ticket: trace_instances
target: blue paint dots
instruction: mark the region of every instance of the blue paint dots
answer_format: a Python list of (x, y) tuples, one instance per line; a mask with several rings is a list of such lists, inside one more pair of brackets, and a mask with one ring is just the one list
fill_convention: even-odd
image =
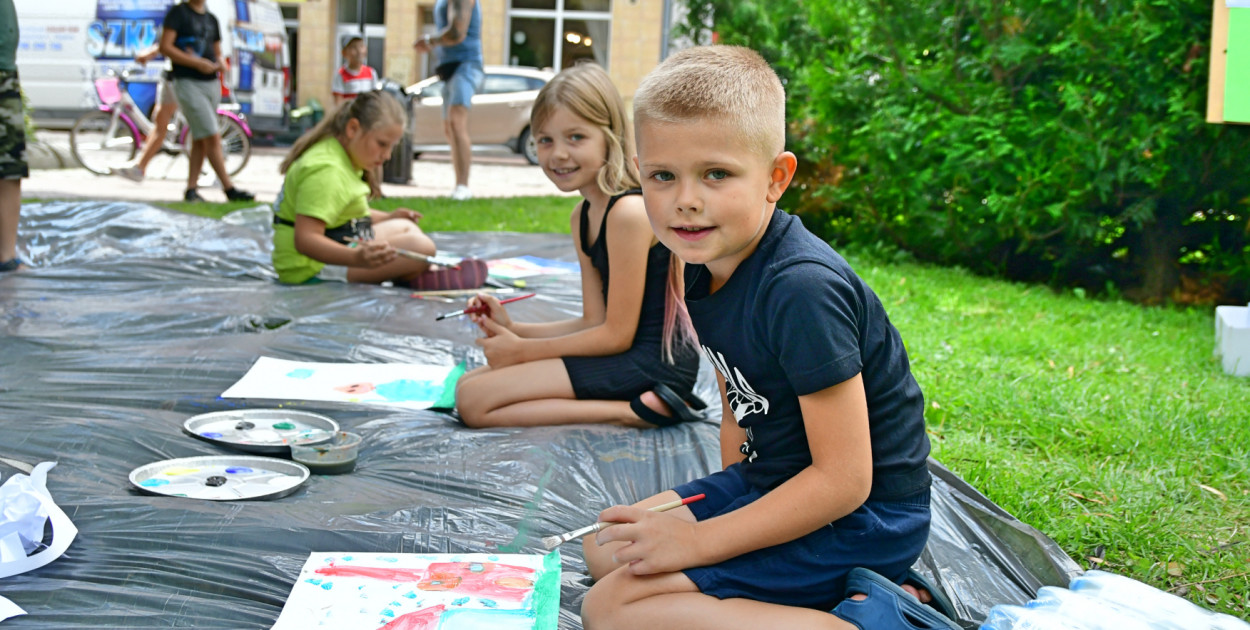
[(139, 485), (150, 488), (163, 486), (169, 484), (169, 481), (164, 479), (148, 479), (148, 480), (141, 481)]
[(206, 438), (215, 439), (223, 437), (223, 434), (218, 432), (205, 432), (200, 434), (201, 436)]
[(341, 558), (345, 561), (351, 561), (353, 560), (353, 556), (344, 556)]
[(486, 569), (482, 563), (474, 562), (469, 565), (469, 570), (474, 573), (481, 573)]
[(383, 609), (380, 614), (387, 617), (394, 618), (395, 614), (392, 610), (388, 609)]
[(497, 603), (493, 600), (487, 599), (479, 599), (481, 605), (488, 608), (493, 608), (497, 607)]
[(396, 563), (399, 559), (396, 557), (386, 556), (378, 557), (378, 560), (392, 563)]
[(301, 368), (292, 371), (287, 374), (288, 378), (301, 379), (309, 379), (314, 373), (313, 369)]
[(416, 599), (418, 595), (414, 591), (410, 591), (404, 594), (403, 593), (403, 597), (410, 599)]
[(451, 605), (456, 606), (462, 606), (470, 601), (470, 597), (462, 597), (456, 599), (451, 602)]
[(306, 580), (305, 579), (306, 583), (309, 583), (315, 585), (319, 585), (324, 581), (320, 578), (311, 578)]
[(325, 582), (320, 585), (323, 590), (331, 590), (333, 587), (333, 583), (331, 582)]
[(227, 467), (225, 471), (230, 474), (241, 474), (254, 472), (252, 468), (246, 467)]

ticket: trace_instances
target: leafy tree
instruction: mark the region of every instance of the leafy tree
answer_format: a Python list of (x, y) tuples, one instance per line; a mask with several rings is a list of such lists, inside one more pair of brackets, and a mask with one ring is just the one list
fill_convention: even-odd
[(685, 28), (693, 34), (710, 26), (721, 43), (745, 45), (762, 52), (787, 84), (792, 147), (804, 165), (787, 206), (813, 215), (828, 237), (898, 247), (924, 259), (1019, 279), (1118, 291), (1147, 302), (1193, 297), (1193, 284), (1182, 294), (1182, 280), (1195, 280), (1227, 298), (1245, 299), (1250, 291), (1250, 182), (1245, 161), (1250, 152), (1250, 128), (1204, 122), (1211, 4), (1193, 0), (935, 0), (928, 2), (781, 0), (766, 2), (715, 0), (694, 5)]

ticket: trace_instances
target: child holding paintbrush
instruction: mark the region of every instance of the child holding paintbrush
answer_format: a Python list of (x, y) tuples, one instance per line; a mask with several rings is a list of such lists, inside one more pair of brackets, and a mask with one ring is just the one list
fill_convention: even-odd
[(666, 291), (666, 278), (672, 271), (669, 250), (651, 232), (639, 193), (639, 179), (633, 158), (633, 141), (621, 98), (602, 67), (583, 63), (561, 72), (540, 91), (532, 110), (531, 123), (543, 172), (563, 191), (579, 191), (583, 198), (571, 215), (571, 230), (581, 269), (583, 308), (582, 317), (551, 323), (515, 323), (494, 296), (480, 295), (470, 301), (470, 310), (485, 309), (472, 317), (487, 336), (478, 340), (489, 364), (465, 374), (457, 384), (456, 401), (461, 417), (469, 427), (522, 426), (579, 423), (609, 423), (644, 428), (695, 420), (704, 403), (690, 393), (697, 376), (698, 354), (689, 344), (664, 344), (665, 331), (690, 329), (681, 299)]
[[(900, 587), (904, 583), (926, 600), (945, 600), (908, 569), (925, 547), (930, 523), (928, 453), (921, 392), (910, 371), (906, 352), (879, 299), (836, 252), (775, 205), (795, 174), (796, 157), (785, 150), (785, 94), (778, 78), (758, 54), (742, 47), (712, 46), (684, 50), (667, 59), (644, 79), (635, 97), (639, 165), (646, 211), (655, 234), (687, 265), (682, 290), (702, 350), (715, 366), (722, 395), (721, 450), (724, 470), (629, 506), (615, 506), (600, 513), (599, 521), (618, 522), (584, 542), (586, 562), (596, 582), (583, 601), (582, 616), (586, 628), (775, 628), (905, 630), (959, 627)], [(660, 515), (643, 509), (699, 494), (708, 498)]]
[(429, 259), (436, 253), (433, 241), (417, 226), (420, 214), (404, 207), (389, 213), (371, 209), (368, 202), (381, 194), (376, 174), (402, 136), (407, 117), (397, 100), (381, 92), (367, 92), (343, 104), (297, 141), (279, 168), (287, 176), (275, 205), (273, 262), (281, 283), (296, 284), (318, 281), (377, 283), (390, 280), (420, 290), (480, 288), (488, 272), (482, 260), (464, 260), (454, 267), (433, 267)]

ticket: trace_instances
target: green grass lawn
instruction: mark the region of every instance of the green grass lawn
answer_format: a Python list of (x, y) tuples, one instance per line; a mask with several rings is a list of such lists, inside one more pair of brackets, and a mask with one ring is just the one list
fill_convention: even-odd
[[(1250, 601), (1250, 379), (1225, 376), (1213, 355), (1213, 309), (1146, 308), (1124, 302), (1087, 300), (1072, 294), (977, 277), (963, 271), (851, 256), (851, 261), (881, 297), (908, 346), (915, 374), (925, 392), (933, 455), (1008, 511), (1055, 539), (1080, 565), (1122, 573), (1220, 611), (1247, 618)], [(440, 199), (393, 199), (376, 204), (384, 209), (405, 205), (426, 214), (422, 224), (429, 231), (530, 231), (567, 233), (574, 199), (557, 197), (450, 202)], [(175, 208), (211, 216), (248, 204), (170, 204)]]
[[(570, 232), (570, 216), (579, 198), (555, 196), (511, 198), (484, 198), (455, 202), (442, 198), (389, 198), (371, 202), (374, 208), (387, 211), (403, 206), (422, 213), (421, 227), (427, 232), (456, 231)], [(254, 202), (207, 203), (174, 202), (161, 204), (166, 207), (206, 217), (219, 218), (232, 211), (255, 206)]]

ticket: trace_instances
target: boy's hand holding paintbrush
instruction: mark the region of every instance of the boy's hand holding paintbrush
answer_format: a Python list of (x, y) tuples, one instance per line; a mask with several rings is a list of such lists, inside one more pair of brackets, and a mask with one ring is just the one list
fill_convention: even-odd
[[(633, 575), (647, 575), (675, 572), (704, 563), (709, 556), (701, 550), (706, 542), (699, 537), (693, 514), (684, 504), (702, 499), (705, 495), (695, 495), (686, 499), (647, 509), (634, 506), (617, 505), (604, 510), (599, 517), (600, 522), (613, 522), (614, 526), (602, 528), (594, 539), (595, 544), (602, 546), (612, 543), (625, 543), (614, 551), (613, 558), (619, 565), (626, 565)], [(670, 514), (658, 514), (673, 503), (678, 503), (683, 508)]]

